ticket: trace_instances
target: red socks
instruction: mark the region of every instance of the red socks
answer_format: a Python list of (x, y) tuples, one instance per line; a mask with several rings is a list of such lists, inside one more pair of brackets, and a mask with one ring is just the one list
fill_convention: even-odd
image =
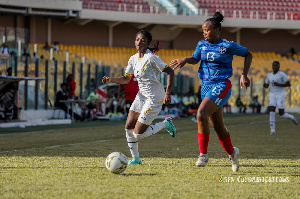
[[(199, 149), (200, 153), (205, 154), (207, 154), (208, 145), (209, 139), (209, 135), (211, 134), (202, 134), (198, 133), (198, 139)], [(222, 146), (228, 155), (231, 155), (233, 153), (234, 149), (231, 142), (230, 136), (229, 132), (228, 135), (224, 138), (222, 139), (218, 138)]]
[(209, 135), (211, 134), (202, 134), (198, 133), (198, 139), (199, 149), (200, 153), (205, 154), (207, 154), (208, 143), (209, 141)]
[(228, 135), (226, 137), (222, 139), (218, 138), (222, 146), (228, 155), (231, 155), (233, 153), (234, 149), (231, 142), (230, 136), (229, 132)]

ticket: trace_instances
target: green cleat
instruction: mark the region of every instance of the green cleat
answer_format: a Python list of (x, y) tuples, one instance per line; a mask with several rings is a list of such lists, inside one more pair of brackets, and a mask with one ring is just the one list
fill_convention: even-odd
[(176, 136), (176, 129), (173, 123), (172, 122), (172, 118), (168, 117), (167, 116), (163, 122), (166, 124), (166, 129), (170, 134), (173, 138), (174, 137)]
[(141, 166), (142, 163), (140, 158), (134, 158), (128, 162), (128, 165), (133, 165), (140, 164)]

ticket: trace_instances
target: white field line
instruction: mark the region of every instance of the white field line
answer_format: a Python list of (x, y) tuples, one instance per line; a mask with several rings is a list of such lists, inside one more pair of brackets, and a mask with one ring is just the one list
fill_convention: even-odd
[[(56, 145), (44, 147), (40, 147), (25, 149), (14, 150), (6, 151), (1, 151), (0, 154), (11, 152), (16, 152), (21, 151), (32, 150), (49, 149), (57, 148), (61, 147), (70, 146), (74, 146), (84, 144), (100, 143), (109, 141), (113, 140), (117, 140), (115, 139), (106, 139), (108, 140), (103, 140), (88, 142), (83, 142), (70, 144)], [(242, 123), (233, 125), (227, 125), (226, 127), (243, 126), (246, 124), (247, 125), (253, 125), (261, 123), (269, 123), (269, 121), (259, 121), (257, 122)], [(195, 130), (190, 130), (188, 131), (182, 131), (179, 133), (186, 133)], [(177, 128), (178, 131), (181, 128)], [(122, 139), (126, 139), (124, 138), (119, 138)], [(157, 135), (159, 135), (158, 133)]]
[(113, 140), (115, 139), (109, 139), (107, 140), (103, 140), (88, 142), (83, 142), (70, 144), (56, 145), (45, 147), (38, 147), (27, 149), (12, 150), (10, 151), (1, 151), (0, 154), (2, 153), (15, 152), (19, 151), (32, 150), (46, 149), (50, 149), (62, 147), (69, 146), (74, 146), (84, 144), (88, 144), (99, 143)]

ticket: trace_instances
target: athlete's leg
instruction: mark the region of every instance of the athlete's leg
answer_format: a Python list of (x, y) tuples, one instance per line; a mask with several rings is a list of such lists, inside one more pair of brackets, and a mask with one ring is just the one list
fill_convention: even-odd
[(223, 114), (220, 108), (219, 110), (212, 114), (209, 118), (212, 125), (215, 131), (222, 146), (228, 155), (230, 155), (233, 153), (234, 149), (231, 142), (230, 135), (224, 124), (223, 115)]
[(134, 136), (139, 139), (141, 139), (155, 134), (164, 128), (174, 137), (175, 137), (176, 133), (176, 129), (172, 122), (171, 118), (167, 117), (166, 117), (164, 121), (149, 125), (144, 124), (139, 121), (137, 121), (134, 131)]
[(139, 158), (138, 145), (138, 139), (134, 137), (133, 132), (133, 130), (137, 122), (138, 118), (140, 114), (140, 113), (130, 110), (128, 115), (125, 127), (127, 142), (128, 142), (128, 146), (132, 155), (133, 158)]
[(209, 128), (208, 117), (213, 113), (219, 109), (222, 111), (214, 101), (207, 97), (205, 97), (203, 101), (201, 103), (198, 109), (197, 115), (198, 131), (198, 139), (199, 149), (200, 153), (198, 161), (196, 163), (197, 166), (206, 166), (206, 165), (208, 161), (207, 147), (208, 149), (209, 135), (210, 133)]
[(232, 144), (229, 132), (228, 131), (224, 124), (223, 115), (223, 113), (221, 109), (219, 109), (219, 110), (212, 114), (209, 118), (212, 125), (215, 131), (222, 146), (226, 152), (229, 156), (229, 158), (232, 164), (232, 171), (236, 172), (239, 168), (238, 157), (239, 153), (239, 149), (232, 146)]
[(274, 135), (275, 133), (275, 113), (276, 107), (274, 106), (270, 106), (268, 107), (269, 111), (270, 119), (269, 118), (270, 124), (270, 131), (271, 133), (269, 134)]
[(294, 123), (296, 125), (298, 125), (298, 122), (296, 118), (292, 115), (288, 113), (286, 113), (284, 109), (279, 109), (279, 113), (280, 117), (285, 118), (291, 119)]

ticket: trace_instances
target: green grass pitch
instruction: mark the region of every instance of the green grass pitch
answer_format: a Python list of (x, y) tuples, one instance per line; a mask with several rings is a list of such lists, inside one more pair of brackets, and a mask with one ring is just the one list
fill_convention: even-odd
[[(173, 119), (178, 131), (177, 137), (173, 138), (164, 130), (155, 135), (139, 140), (139, 149), (143, 165), (128, 166), (124, 174), (110, 174), (105, 167), (105, 157), (112, 152), (117, 151), (124, 153), (130, 160), (130, 154), (126, 141), (124, 128), (125, 122), (113, 122), (101, 121), (78, 123), (67, 125), (0, 129), (0, 198), (160, 198), (299, 198), (300, 176), (300, 163), (299, 159), (300, 143), (300, 126), (296, 126), (289, 120), (276, 116), (276, 136), (269, 135), (269, 114), (226, 114), (224, 119), (231, 136), (233, 145), (240, 149), (240, 169), (237, 173), (232, 172), (228, 156), (224, 151), (212, 129), (208, 148), (209, 162), (206, 167), (196, 167), (195, 163), (199, 154), (197, 139), (197, 125), (189, 118)], [(300, 121), (300, 114), (295, 115)]]

